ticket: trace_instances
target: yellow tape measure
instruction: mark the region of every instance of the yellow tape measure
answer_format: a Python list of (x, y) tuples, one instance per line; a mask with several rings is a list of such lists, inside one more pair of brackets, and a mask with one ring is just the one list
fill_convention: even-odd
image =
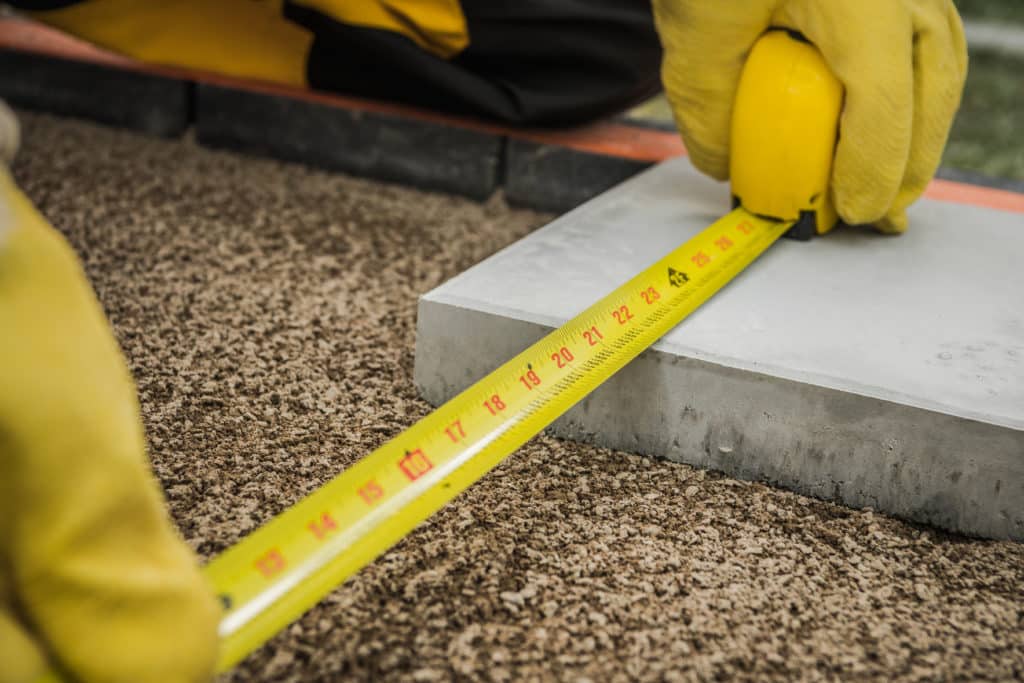
[(210, 562), (204, 570), (226, 608), (220, 624), (221, 647), (218, 670), (230, 668), (380, 554), (641, 353), (718, 291), (794, 225), (807, 234), (827, 231), (835, 221), (827, 189), (842, 90), (817, 51), (796, 36), (774, 31), (761, 38), (748, 59), (734, 109), (733, 192), (746, 208), (736, 209), (398, 436)]
[(212, 561), (204, 571), (220, 595), (226, 609), (221, 625), (220, 671), (229, 668), (315, 604), (331, 590), (380, 554), (645, 350), (732, 279), (794, 225), (807, 236), (830, 229), (836, 220), (827, 187), (843, 90), (815, 48), (795, 34), (775, 31), (759, 39), (745, 65), (734, 107), (733, 130), (736, 141), (731, 158), (734, 194), (746, 208), (737, 209), (523, 352)]
[(407, 533), (566, 411), (665, 334), (745, 268), (793, 225), (760, 218), (737, 209), (505, 364), (212, 561), (204, 570), (227, 608), (219, 629), (222, 641), (219, 669), (229, 668), (315, 604), (340, 583), (388, 549)]

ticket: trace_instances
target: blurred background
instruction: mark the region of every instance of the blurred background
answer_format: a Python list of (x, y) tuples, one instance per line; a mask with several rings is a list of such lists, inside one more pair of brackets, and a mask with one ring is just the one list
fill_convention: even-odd
[[(962, 104), (944, 155), (941, 177), (979, 182), (1024, 192), (1024, 0), (957, 0), (956, 4), (964, 20), (970, 52), (969, 74)], [(672, 118), (669, 106), (663, 96), (658, 96), (631, 111), (628, 116), (631, 120), (644, 121), (657, 125), (672, 126)]]

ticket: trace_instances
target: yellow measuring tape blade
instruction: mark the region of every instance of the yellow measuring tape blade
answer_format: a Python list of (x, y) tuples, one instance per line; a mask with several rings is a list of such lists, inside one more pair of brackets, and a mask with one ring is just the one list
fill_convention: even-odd
[(347, 578), (387, 550), (438, 509), (477, 480), (665, 334), (745, 268), (786, 231), (791, 224), (768, 221), (737, 209), (505, 364), (211, 561), (204, 570), (227, 608), (219, 627), (222, 640), (219, 670), (228, 669), (306, 611)]

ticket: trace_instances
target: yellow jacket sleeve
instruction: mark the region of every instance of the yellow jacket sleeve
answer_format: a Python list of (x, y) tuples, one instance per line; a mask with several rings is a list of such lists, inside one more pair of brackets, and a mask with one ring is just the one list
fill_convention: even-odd
[[(81, 0), (67, 6), (31, 13), (35, 18), (98, 45), (147, 62), (203, 70), (231, 76), (302, 86), (306, 85), (307, 58), (313, 38), (308, 30), (284, 18), (284, 0), (151, 0)], [(458, 54), (470, 44), (467, 23), (458, 0), (295, 0), (295, 6), (314, 10), (342, 24), (386, 31), (404, 36), (426, 51), (445, 60)]]
[(300, 86), (306, 85), (306, 62), (312, 35), (302, 27), (286, 20), (282, 15), (283, 0), (85, 0), (55, 9), (32, 12), (34, 18), (104, 48), (150, 63), (208, 71), (230, 76)]
[(361, 2), (352, 2), (348, 0), (294, 0), (294, 4), (316, 10), (344, 24), (388, 31), (406, 36), (421, 48), (443, 59), (447, 59), (467, 48), (470, 39), (466, 21), (459, 0), (369, 0)]
[(201, 575), (195, 558), (176, 533), (165, 510), (161, 493), (148, 468), (143, 433), (132, 380), (100, 307), (71, 248), (20, 193), (0, 163), (0, 373), (0, 663), (0, 681), (32, 681), (43, 665), (43, 651), (76, 680), (177, 683), (209, 680), (214, 665), (219, 607)]

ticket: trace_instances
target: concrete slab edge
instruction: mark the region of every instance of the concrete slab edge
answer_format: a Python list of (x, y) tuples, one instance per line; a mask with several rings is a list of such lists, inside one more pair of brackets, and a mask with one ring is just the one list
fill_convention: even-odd
[[(1018, 430), (792, 380), (783, 379), (649, 350), (554, 424), (550, 430), (554, 435), (619, 450), (660, 456), (748, 480), (759, 481), (856, 508), (869, 507), (902, 518), (969, 535), (1024, 540), (1024, 438)], [(430, 300), (429, 296), (421, 299), (418, 313), (415, 381), (425, 399), (437, 406), (492, 370), (468, 346), (489, 348), (491, 358), (510, 358), (552, 328)], [(620, 395), (638, 385), (646, 388), (643, 395)], [(465, 330), (475, 331), (471, 341)]]

